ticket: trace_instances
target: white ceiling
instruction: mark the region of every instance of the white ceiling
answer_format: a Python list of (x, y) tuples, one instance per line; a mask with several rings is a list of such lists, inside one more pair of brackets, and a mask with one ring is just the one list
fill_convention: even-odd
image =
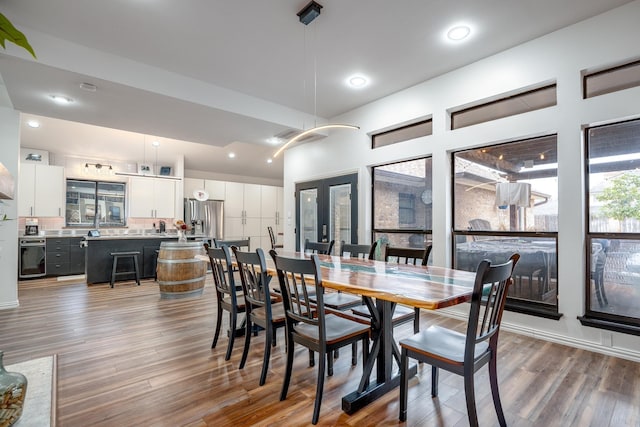
[[(5, 54), (0, 54), (0, 72), (11, 104), (28, 118), (36, 114), (44, 124), (39, 130), (23, 128), (22, 145), (64, 155), (138, 162), (152, 139), (160, 139), (159, 157), (185, 154), (185, 169), (282, 179), (282, 158), (269, 165), (265, 160), (276, 148), (265, 141), (270, 137), (290, 129), (304, 129), (385, 96), (558, 29), (630, 2), (630, 0), (459, 0), (454, 2), (441, 0), (319, 0), (323, 7), (321, 15), (307, 27), (299, 22), (296, 14), (308, 0), (180, 0), (117, 0), (90, 2), (83, 0), (3, 0), (1, 12), (25, 33), (39, 57), (35, 61), (24, 51), (8, 43)], [(442, 36), (449, 26), (462, 22), (470, 24), (473, 36), (465, 43), (447, 43)], [(355, 91), (346, 86), (346, 78), (357, 72), (369, 77), (370, 86)], [(62, 94), (75, 99), (71, 106), (61, 107), (50, 101), (51, 94)], [(78, 86), (84, 81), (97, 86), (97, 92), (85, 92)], [(239, 155), (231, 161), (225, 154), (233, 150)]]

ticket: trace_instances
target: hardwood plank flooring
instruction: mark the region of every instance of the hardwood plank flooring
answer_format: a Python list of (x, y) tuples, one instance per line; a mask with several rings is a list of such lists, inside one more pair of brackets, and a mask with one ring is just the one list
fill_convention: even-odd
[[(297, 346), (294, 372), (287, 399), (281, 402), (279, 396), (285, 361), (283, 330), (278, 331), (278, 344), (273, 350), (267, 383), (258, 387), (265, 333), (253, 338), (246, 368), (238, 370), (244, 339), (237, 337), (231, 361), (223, 361), (228, 339), (223, 333), (216, 349), (211, 349), (215, 318), (215, 293), (209, 279), (202, 297), (177, 300), (161, 300), (156, 282), (144, 280), (140, 287), (131, 282), (118, 282), (113, 290), (106, 284), (88, 286), (81, 281), (32, 280), (19, 282), (19, 308), (0, 310), (0, 347), (8, 364), (53, 354), (58, 354), (57, 403), (57, 426), (281, 426), (310, 425), (316, 381), (316, 370), (307, 366), (308, 357), (305, 349)], [(502, 331), (498, 364), (502, 400), (509, 425), (515, 427), (552, 426), (640, 426), (640, 364)], [(334, 376), (326, 379), (319, 425), (367, 426), (372, 425), (398, 425), (398, 392), (392, 392), (350, 416), (341, 411), (341, 397), (356, 388), (363, 364), (351, 367), (350, 348), (345, 348), (336, 362)], [(442, 372), (438, 399), (430, 398), (430, 366), (420, 365), (417, 377), (410, 380), (408, 426), (468, 426), (462, 378)], [(487, 369), (483, 368), (476, 375), (476, 396), (481, 426), (496, 426), (497, 420), (491, 398)], [(423, 328), (431, 323), (463, 329), (464, 323), (421, 310)], [(412, 334), (412, 325), (407, 324), (395, 329), (396, 338)]]

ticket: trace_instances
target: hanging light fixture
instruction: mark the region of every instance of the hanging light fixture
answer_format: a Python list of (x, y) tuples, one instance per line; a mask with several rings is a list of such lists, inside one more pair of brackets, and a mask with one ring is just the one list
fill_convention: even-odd
[[(277, 157), (281, 152), (294, 143), (306, 136), (312, 133), (323, 130), (339, 128), (357, 130), (361, 128), (355, 125), (345, 124), (326, 124), (318, 126), (316, 122), (312, 128), (305, 130), (291, 138), (274, 153), (273, 158)], [(313, 0), (300, 11), (297, 14), (301, 23), (307, 25), (320, 15), (323, 6)], [(314, 120), (317, 119), (317, 61), (314, 56)], [(305, 55), (307, 50), (305, 45), (304, 49)], [(306, 36), (305, 38), (305, 43), (306, 45)]]

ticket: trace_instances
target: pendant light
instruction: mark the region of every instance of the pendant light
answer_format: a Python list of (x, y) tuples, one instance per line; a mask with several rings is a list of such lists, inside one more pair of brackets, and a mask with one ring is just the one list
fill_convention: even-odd
[[(273, 157), (276, 157), (289, 146), (298, 141), (307, 135), (319, 131), (338, 128), (358, 130), (360, 127), (355, 125), (347, 124), (326, 124), (318, 126), (316, 122), (314, 122), (314, 127), (307, 129), (291, 138), (274, 153)], [(297, 14), (301, 23), (307, 25), (320, 15), (320, 11), (323, 6), (312, 0)], [(317, 120), (317, 59), (314, 55), (314, 121)], [(306, 36), (304, 50), (306, 56)], [(306, 87), (306, 78), (305, 80), (305, 89)], [(305, 29), (305, 36), (306, 34), (306, 27)]]

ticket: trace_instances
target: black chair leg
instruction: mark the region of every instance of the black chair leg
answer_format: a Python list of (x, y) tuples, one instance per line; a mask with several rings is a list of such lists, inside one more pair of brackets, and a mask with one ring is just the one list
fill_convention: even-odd
[(400, 399), (399, 420), (403, 422), (406, 421), (407, 415), (407, 409), (408, 399), (407, 395), (408, 391), (408, 377), (407, 373), (408, 369), (408, 358), (407, 353), (405, 349), (403, 349), (401, 355), (400, 373), (401, 377), (400, 382)]
[(419, 333), (420, 315), (420, 309), (418, 308), (414, 308), (414, 320), (413, 324), (414, 334), (415, 334)]
[[(316, 394), (313, 414), (312, 419), (312, 424), (315, 425), (317, 424), (319, 417), (321, 403), (323, 392), (325, 368), (325, 355), (319, 357), (319, 361)], [(331, 360), (333, 355), (329, 352), (326, 356), (326, 360)]]
[(239, 369), (243, 369), (245, 365), (248, 354), (248, 353), (250, 346), (252, 324), (248, 319), (245, 324), (245, 340), (244, 347), (241, 360), (239, 367)]
[(357, 341), (352, 343), (352, 362), (351, 360), (352, 366), (355, 366), (357, 363), (357, 351), (358, 353)]
[(222, 307), (218, 306), (216, 322), (216, 327), (214, 337), (211, 348), (215, 348), (217, 344), (217, 340), (218, 340), (221, 327), (222, 319)]
[(432, 391), (431, 393), (432, 397), (437, 397), (438, 393), (438, 384), (439, 368), (435, 366), (432, 366)]
[(288, 335), (286, 342), (287, 352), (287, 357), (285, 373), (284, 379), (281, 391), (280, 399), (281, 401), (286, 399), (287, 394), (292, 372), (293, 359), (294, 355), (294, 344), (292, 340)]
[(493, 356), (489, 362), (489, 376), (491, 389), (494, 405), (499, 422), (501, 427), (505, 427), (507, 426), (503, 410), (501, 403), (499, 392), (497, 374), (497, 366), (495, 352)]
[(140, 281), (140, 277), (138, 260), (138, 256), (136, 255), (133, 256), (134, 263), (135, 277), (137, 285), (139, 286), (141, 285)]
[(478, 427), (478, 423), (476, 407), (475, 401), (474, 382), (474, 372), (470, 366), (468, 369), (469, 372), (465, 372), (464, 376), (464, 380), (466, 403), (469, 423), (470, 427)]
[[(269, 337), (270, 335), (268, 330), (265, 336), (265, 345), (263, 358), (263, 362), (261, 374), (259, 384), (261, 386), (265, 384), (268, 371), (269, 362), (270, 358), (271, 346)], [(275, 341), (275, 338), (272, 340)]]
[[(334, 352), (328, 352), (327, 355), (327, 376), (332, 376), (333, 374), (333, 364)], [(322, 356), (320, 359), (324, 359)]]
[(235, 313), (230, 313), (230, 321), (229, 338), (226, 355), (225, 356), (225, 360), (227, 361), (230, 359), (234, 343), (236, 328), (237, 317)]
[(309, 367), (314, 367), (315, 365), (314, 352), (311, 350), (309, 350)]

